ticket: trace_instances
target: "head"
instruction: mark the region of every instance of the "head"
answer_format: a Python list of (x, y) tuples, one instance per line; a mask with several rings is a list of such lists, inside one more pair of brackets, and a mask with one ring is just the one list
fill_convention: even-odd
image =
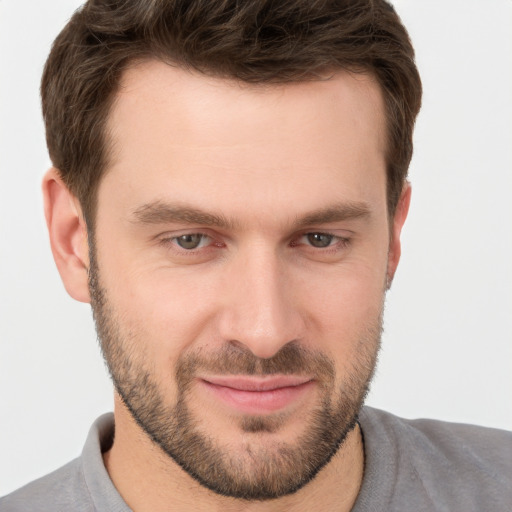
[(410, 192), (405, 180), (412, 151), (412, 127), (420, 105), (421, 87), (407, 33), (392, 8), (386, 2), (219, 2), (150, 0), (143, 2), (90, 1), (75, 14), (55, 42), (43, 75), (42, 94), (48, 144), (55, 170), (45, 181), (46, 208), (54, 255), (70, 295), (92, 304), (102, 349), (124, 409), (144, 433), (173, 461), (199, 482), (218, 493), (248, 499), (276, 498), (301, 488), (327, 464), (354, 426), (374, 369), (379, 346), (385, 290), (393, 276), (400, 254), (400, 231), (406, 216)]
[(41, 90), (49, 153), (64, 182), (79, 201), (89, 227), (93, 229), (98, 186), (109, 165), (114, 145), (107, 131), (107, 120), (124, 72), (137, 61), (155, 59), (209, 76), (239, 80), (245, 83), (264, 85), (328, 79), (334, 71), (342, 69), (358, 74), (370, 74), (380, 86), (385, 106), (387, 195), (389, 214), (395, 211), (406, 177), (413, 149), (412, 139), (414, 122), (421, 104), (421, 83), (414, 61), (414, 52), (406, 31), (393, 8), (385, 0), (266, 2), (209, 2), (182, 0), (112, 1), (92, 0), (77, 11), (55, 41), (44, 71)]

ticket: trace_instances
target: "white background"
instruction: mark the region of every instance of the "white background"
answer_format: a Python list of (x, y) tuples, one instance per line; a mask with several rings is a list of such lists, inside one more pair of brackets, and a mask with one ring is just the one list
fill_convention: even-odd
[[(395, 0), (395, 4), (412, 37), (425, 90), (424, 104), (417, 127), (412, 167), (413, 203), (404, 234), (402, 261), (387, 306), (386, 327), (379, 369), (368, 403), (406, 417), (425, 416), (511, 429), (512, 425), (512, 199), (512, 0)], [(39, 181), (48, 164), (39, 106), (38, 87), (42, 67), (52, 41), (78, 4), (75, 0), (0, 0), (0, 433), (0, 496), (78, 456), (88, 429), (95, 417), (112, 408), (111, 387), (100, 357), (89, 307), (71, 300), (64, 291), (52, 260), (42, 213)]]

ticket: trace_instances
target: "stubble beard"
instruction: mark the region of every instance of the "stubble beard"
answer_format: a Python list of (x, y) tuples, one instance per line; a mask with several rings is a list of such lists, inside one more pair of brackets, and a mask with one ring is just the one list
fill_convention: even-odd
[[(145, 346), (142, 341), (123, 331), (117, 315), (108, 300), (106, 291), (101, 287), (94, 252), (91, 251), (89, 277), (91, 304), (102, 352), (117, 392), (136, 422), (149, 438), (201, 485), (220, 495), (251, 501), (275, 499), (295, 492), (311, 481), (336, 453), (356, 424), (358, 415), (366, 397), (376, 364), (382, 329), (382, 312), (365, 331), (358, 344), (357, 358), (341, 382), (337, 382), (334, 362), (324, 354), (307, 350), (296, 343), (289, 343), (270, 359), (260, 359), (239, 345), (227, 344), (214, 354), (202, 355), (196, 352), (183, 354), (176, 363), (175, 374), (177, 397), (175, 404), (166, 403), (155, 379), (135, 347)], [(210, 434), (198, 415), (192, 412), (190, 390), (199, 370), (216, 374), (261, 375), (284, 374), (314, 375), (321, 397), (308, 415), (303, 433), (293, 442), (263, 440), (278, 431), (286, 422), (287, 417), (279, 414), (243, 417), (233, 422), (244, 435), (244, 441), (236, 451), (224, 446)]]

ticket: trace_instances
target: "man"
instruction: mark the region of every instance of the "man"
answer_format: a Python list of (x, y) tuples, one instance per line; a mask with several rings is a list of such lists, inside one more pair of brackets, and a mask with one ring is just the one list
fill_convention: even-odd
[(406, 175), (412, 152), (412, 127), (420, 105), (421, 87), (408, 37), (393, 10), (383, 2), (272, 2), (220, 3), (156, 2), (88, 2), (56, 40), (44, 73), (42, 91), (48, 143), (54, 167), (44, 178), (45, 209), (53, 253), (67, 291), (76, 299), (92, 305), (102, 349), (116, 388), (114, 417), (101, 417), (92, 429), (80, 459), (0, 501), (3, 510), (298, 510), (504, 510), (509, 505), (510, 434), (426, 421), (408, 422), (362, 406), (374, 368), (379, 345), (385, 292), (392, 281), (400, 256), (400, 235), (411, 197)]

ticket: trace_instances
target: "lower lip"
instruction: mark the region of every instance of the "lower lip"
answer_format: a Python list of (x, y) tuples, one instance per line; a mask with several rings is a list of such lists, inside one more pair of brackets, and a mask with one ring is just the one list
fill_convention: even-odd
[(295, 403), (314, 386), (313, 382), (311, 381), (295, 386), (282, 387), (270, 390), (262, 391), (249, 391), (236, 389), (224, 386), (216, 385), (204, 380), (199, 381), (218, 399), (230, 407), (247, 414), (262, 414), (275, 412), (285, 408)]

